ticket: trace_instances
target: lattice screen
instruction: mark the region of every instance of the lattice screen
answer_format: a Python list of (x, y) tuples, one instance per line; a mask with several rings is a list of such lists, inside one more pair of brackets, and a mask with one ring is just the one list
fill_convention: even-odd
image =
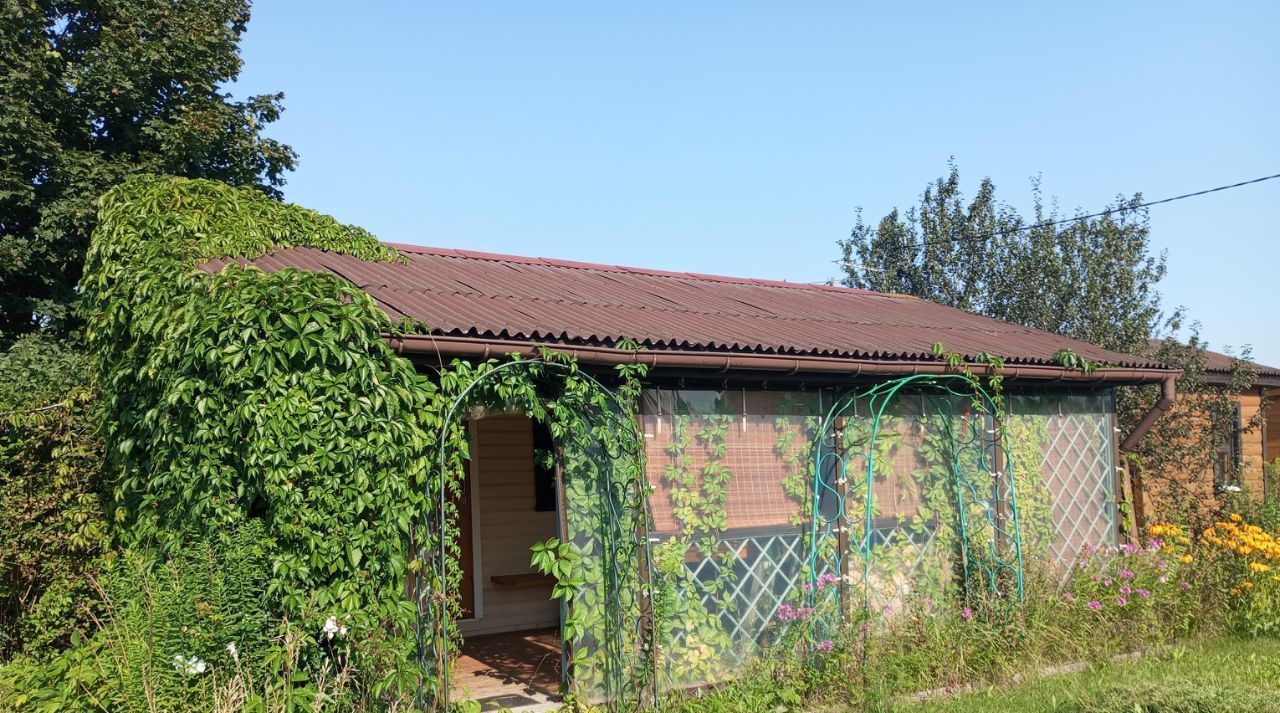
[[(653, 390), (646, 391), (642, 409), (656, 562), (660, 571), (656, 587), (666, 586), (678, 610), (672, 621), (658, 622), (659, 664), (675, 663), (660, 680), (670, 686), (712, 680), (758, 651), (770, 638), (778, 605), (796, 601), (807, 576), (808, 502), (812, 476), (811, 449), (823, 408), (833, 402), (833, 393), (720, 390)], [(1110, 394), (1092, 395), (1010, 396), (1009, 443), (1016, 474), (1024, 540), (1031, 549), (1068, 565), (1082, 545), (1113, 542), (1115, 534), (1113, 439)], [(901, 397), (882, 426), (871, 531), (878, 606), (891, 606), (907, 597), (945, 588), (954, 578), (955, 536), (941, 491), (949, 471), (931, 459), (930, 442), (942, 426), (919, 394)], [(849, 447), (846, 471), (865, 474), (865, 458)], [(851, 433), (868, 427), (865, 409), (847, 426)], [(669, 672), (682, 671), (679, 681)]]
[(1010, 427), (1033, 435), (1037, 448), (1022, 460), (1032, 462), (1038, 470), (1036, 474), (1052, 516), (1052, 522), (1038, 533), (1041, 547), (1048, 549), (1045, 553), (1060, 565), (1071, 565), (1084, 545), (1114, 544), (1117, 537), (1114, 444), (1113, 400), (1110, 391), (1085, 395), (1017, 395), (1009, 397)]

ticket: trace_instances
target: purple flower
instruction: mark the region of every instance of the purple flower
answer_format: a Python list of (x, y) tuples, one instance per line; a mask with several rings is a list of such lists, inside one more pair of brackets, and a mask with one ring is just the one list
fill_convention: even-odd
[(1192, 585), (1186, 581), (1181, 581), (1178, 585), (1180, 589), (1185, 590), (1190, 589)]
[(1122, 596), (1116, 598), (1116, 602), (1117, 606), (1125, 606), (1128, 600)]
[(1091, 610), (1096, 611), (1101, 610), (1102, 606), (1101, 602), (1097, 600), (1090, 600), (1087, 605)]
[(831, 651), (833, 647), (833, 642), (830, 640), (825, 640), (817, 645), (817, 649), (825, 653)]
[(1136, 592), (1138, 596), (1144, 599), (1149, 598), (1152, 593), (1148, 590), (1139, 588)]
[(1108, 578), (1103, 580), (1102, 584), (1107, 587), (1111, 586), (1113, 582), (1110, 578)]
[(1133, 589), (1128, 585), (1124, 585), (1119, 590), (1121, 595), (1127, 596), (1131, 594)]
[(1118, 576), (1122, 579), (1130, 579), (1135, 576), (1133, 570), (1122, 569), (1118, 571)]
[(961, 610), (960, 614), (962, 618), (967, 621), (971, 619), (973, 615), (973, 611), (970, 607), (966, 606)]
[(1161, 540), (1153, 538), (1148, 543), (1148, 549), (1152, 552), (1158, 551), (1162, 548), (1163, 544)]

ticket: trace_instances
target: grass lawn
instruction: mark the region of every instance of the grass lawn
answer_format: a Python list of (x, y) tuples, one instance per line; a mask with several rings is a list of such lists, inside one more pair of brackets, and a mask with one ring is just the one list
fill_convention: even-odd
[(1036, 678), (1008, 688), (993, 688), (942, 699), (896, 707), (898, 713), (985, 713), (1003, 711), (1022, 713), (1212, 713), (1236, 711), (1243, 713), (1269, 713), (1280, 710), (1280, 641), (1264, 639), (1249, 640), (1215, 639), (1161, 650), (1139, 660), (1111, 663), (1081, 672)]

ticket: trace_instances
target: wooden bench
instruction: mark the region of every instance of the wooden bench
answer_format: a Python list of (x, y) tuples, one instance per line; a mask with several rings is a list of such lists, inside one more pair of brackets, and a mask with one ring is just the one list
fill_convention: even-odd
[(518, 588), (551, 587), (556, 583), (556, 579), (552, 576), (540, 573), (523, 573), (519, 574), (495, 575), (490, 577), (490, 581), (496, 586), (504, 588)]

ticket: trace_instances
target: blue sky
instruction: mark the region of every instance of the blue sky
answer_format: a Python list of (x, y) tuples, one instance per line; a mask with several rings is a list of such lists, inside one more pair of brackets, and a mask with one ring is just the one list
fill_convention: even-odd
[[(1141, 191), (1149, 200), (1280, 172), (1280, 3), (905, 3), (872, 7), (857, 3), (277, 2), (258, 2), (243, 45), (246, 65), (235, 94), (285, 91), (287, 112), (269, 132), (298, 149), (302, 161), (285, 189), (287, 198), (370, 229), (384, 240), (639, 266), (810, 282), (836, 275), (837, 241), (846, 236), (860, 205), (871, 218), (912, 202), (954, 155), (970, 192), (982, 176), (992, 176), (1001, 198), (1025, 209), (1034, 174), (1065, 210), (1102, 208), (1118, 194)], [(1252, 344), (1254, 359), (1280, 366), (1278, 181), (1151, 209), (1153, 248), (1169, 252), (1169, 275), (1161, 287), (1167, 306), (1186, 305), (1215, 349)]]

